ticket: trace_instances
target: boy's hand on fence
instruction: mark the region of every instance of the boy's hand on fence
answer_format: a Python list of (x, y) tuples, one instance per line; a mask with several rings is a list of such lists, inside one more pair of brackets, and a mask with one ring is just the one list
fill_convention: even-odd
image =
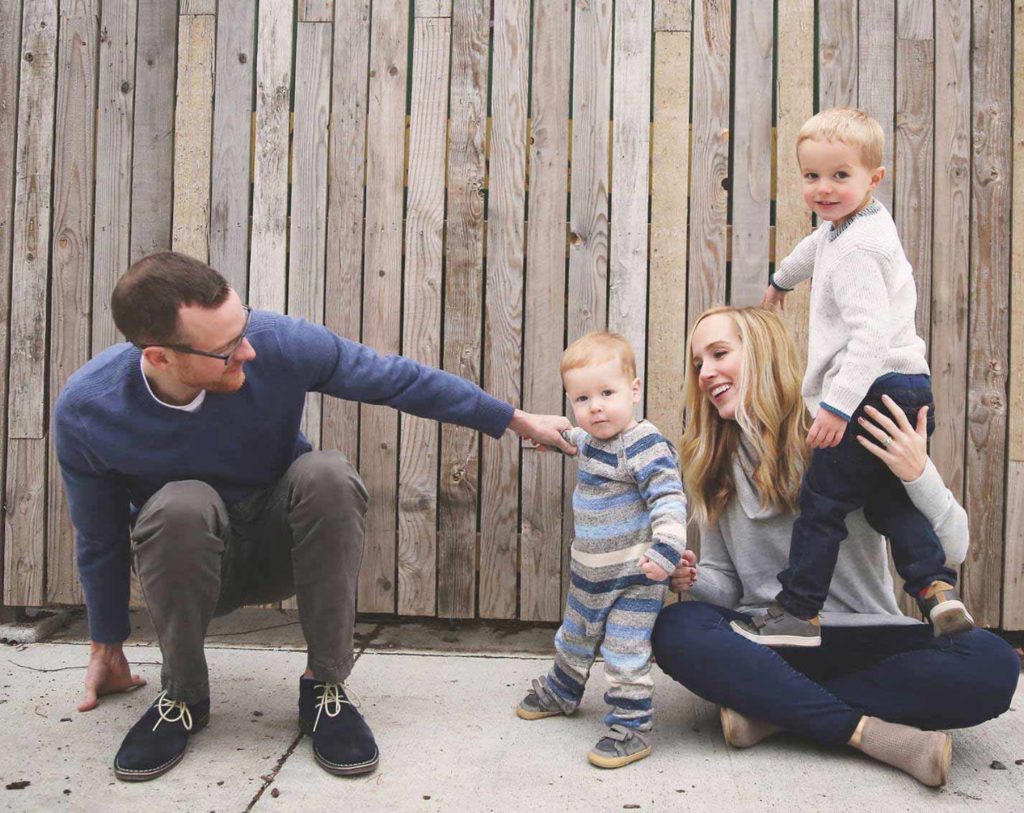
[(131, 673), (129, 665), (123, 652), (122, 643), (104, 644), (92, 642), (90, 649), (90, 654), (85, 679), (85, 697), (83, 702), (77, 706), (79, 712), (90, 711), (98, 705), (98, 697), (109, 694), (130, 691), (146, 684), (146, 680), (139, 675)]
[(786, 293), (769, 284), (763, 296), (761, 306), (773, 310), (777, 306), (780, 311), (784, 311), (784, 301)]
[(510, 422), (509, 427), (521, 437), (530, 441), (534, 448), (545, 450), (550, 449), (557, 449), (569, 455), (574, 455), (578, 452), (575, 446), (566, 441), (562, 433), (572, 428), (572, 424), (565, 416), (555, 415), (532, 414), (516, 409)]
[(841, 417), (820, 406), (816, 415), (807, 437), (807, 443), (814, 449), (830, 448), (839, 444), (845, 432), (847, 425), (847, 421)]
[(649, 560), (646, 556), (642, 556), (638, 561), (638, 566), (645, 576), (653, 581), (658, 582), (664, 581), (669, 578), (669, 574), (659, 565)]
[(670, 577), (670, 589), (674, 592), (678, 593), (690, 590), (697, 580), (697, 571), (696, 556), (692, 551), (688, 550), (684, 552), (683, 557)]

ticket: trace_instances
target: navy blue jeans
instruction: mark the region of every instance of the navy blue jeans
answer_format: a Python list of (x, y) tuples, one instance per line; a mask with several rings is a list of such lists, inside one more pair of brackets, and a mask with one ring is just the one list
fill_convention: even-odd
[(728, 622), (750, 616), (702, 602), (681, 602), (662, 609), (655, 626), (652, 641), (655, 660), (662, 670), (700, 697), (824, 744), (846, 744), (863, 714), (928, 730), (971, 727), (1007, 711), (1020, 673), (1020, 659), (1006, 641), (981, 628), (949, 636), (933, 637), (931, 627), (926, 624), (860, 627), (824, 627), (821, 648), (770, 649), (734, 633)]
[(934, 430), (934, 407), (929, 375), (889, 374), (875, 382), (855, 412), (838, 446), (814, 450), (802, 484), (799, 500), (800, 513), (793, 526), (788, 568), (778, 575), (782, 590), (776, 599), (787, 611), (801, 618), (811, 618), (819, 613), (827, 596), (841, 543), (847, 536), (846, 517), (861, 507), (870, 526), (889, 539), (896, 568), (905, 582), (905, 591), (914, 596), (937, 579), (956, 585), (957, 573), (945, 565), (945, 553), (931, 524), (913, 504), (899, 478), (855, 439), (858, 434), (870, 435), (860, 431), (857, 419), (865, 414), (865, 406), (872, 405), (884, 415), (892, 415), (881, 399), (884, 393), (891, 397), (915, 426), (919, 409), (928, 405), (928, 435)]

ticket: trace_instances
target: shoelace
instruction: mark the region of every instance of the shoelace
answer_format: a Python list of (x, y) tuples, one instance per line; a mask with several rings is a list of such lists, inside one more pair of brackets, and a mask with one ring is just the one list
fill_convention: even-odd
[[(159, 718), (151, 730), (155, 731), (162, 721), (171, 723), (181, 721), (184, 727), (187, 731), (191, 731), (193, 723), (191, 713), (186, 703), (181, 701), (175, 701), (168, 699), (166, 690), (161, 692), (156, 702)], [(178, 711), (176, 716), (171, 716), (174, 711)]]
[(360, 705), (359, 697), (343, 683), (323, 683), (316, 688), (319, 693), (319, 700), (316, 719), (312, 730), (316, 731), (322, 713), (326, 712), (327, 716), (332, 718), (340, 714), (343, 705), (347, 704), (357, 709)]

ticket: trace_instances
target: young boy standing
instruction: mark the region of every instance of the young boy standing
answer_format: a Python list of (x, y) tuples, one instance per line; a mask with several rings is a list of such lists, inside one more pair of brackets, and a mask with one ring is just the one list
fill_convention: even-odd
[(636, 376), (635, 355), (628, 341), (620, 335), (597, 331), (583, 337), (567, 347), (561, 362), (562, 379), (578, 426), (567, 433), (567, 439), (579, 448), (578, 483), (573, 496), (575, 531), (571, 559), (571, 582), (563, 622), (555, 636), (556, 658), (550, 673), (536, 680), (515, 713), (527, 721), (576, 711), (599, 645), (609, 686), (604, 700), (613, 707), (604, 719), (609, 729), (587, 756), (598, 767), (617, 768), (648, 756), (652, 750), (646, 734), (652, 727), (651, 631), (664, 598), (668, 578), (682, 558), (686, 542), (686, 505), (674, 448), (648, 420), (636, 421), (633, 410), (641, 398), (641, 382)]
[(796, 141), (805, 204), (824, 222), (781, 263), (764, 296), (765, 306), (782, 305), (786, 292), (813, 275), (810, 316), (808, 364), (802, 392), (814, 419), (807, 441), (813, 450), (799, 498), (800, 515), (794, 524), (788, 568), (779, 574), (778, 605), (750, 625), (733, 622), (733, 630), (755, 642), (777, 646), (820, 646), (818, 615), (827, 595), (841, 542), (846, 538), (846, 515), (862, 507), (870, 524), (890, 540), (897, 569), (937, 635), (969, 629), (974, 625), (956, 590), (956, 571), (946, 566), (943, 550), (931, 525), (912, 504), (902, 483), (863, 446), (868, 441), (847, 425), (865, 424), (865, 414), (886, 425), (885, 398), (898, 404), (914, 425), (919, 409), (926, 408), (928, 433), (934, 429), (933, 400), (924, 343), (915, 329), (916, 290), (912, 272), (890, 214), (872, 195), (886, 173), (882, 162), (883, 135), (880, 125), (861, 110), (838, 108), (820, 112), (803, 125)]

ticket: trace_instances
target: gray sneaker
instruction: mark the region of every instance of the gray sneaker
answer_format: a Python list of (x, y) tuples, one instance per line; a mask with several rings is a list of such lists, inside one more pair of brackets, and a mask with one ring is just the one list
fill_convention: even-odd
[(618, 768), (642, 759), (650, 755), (652, 748), (645, 734), (619, 724), (613, 724), (587, 755), (589, 762), (597, 767), (606, 768)]
[(761, 645), (779, 647), (818, 647), (821, 643), (821, 635), (820, 624), (817, 617), (807, 620), (795, 617), (778, 605), (771, 605), (764, 615), (755, 616), (750, 623), (739, 621), (732, 621), (730, 625), (733, 630), (745, 638)]
[(956, 588), (943, 581), (935, 581), (917, 597), (918, 606), (925, 618), (932, 623), (934, 636), (949, 635), (973, 629), (975, 625), (974, 619), (967, 610)]
[(516, 715), (525, 720), (534, 720), (564, 714), (547, 685), (546, 678), (532, 680), (532, 688), (516, 709)]

